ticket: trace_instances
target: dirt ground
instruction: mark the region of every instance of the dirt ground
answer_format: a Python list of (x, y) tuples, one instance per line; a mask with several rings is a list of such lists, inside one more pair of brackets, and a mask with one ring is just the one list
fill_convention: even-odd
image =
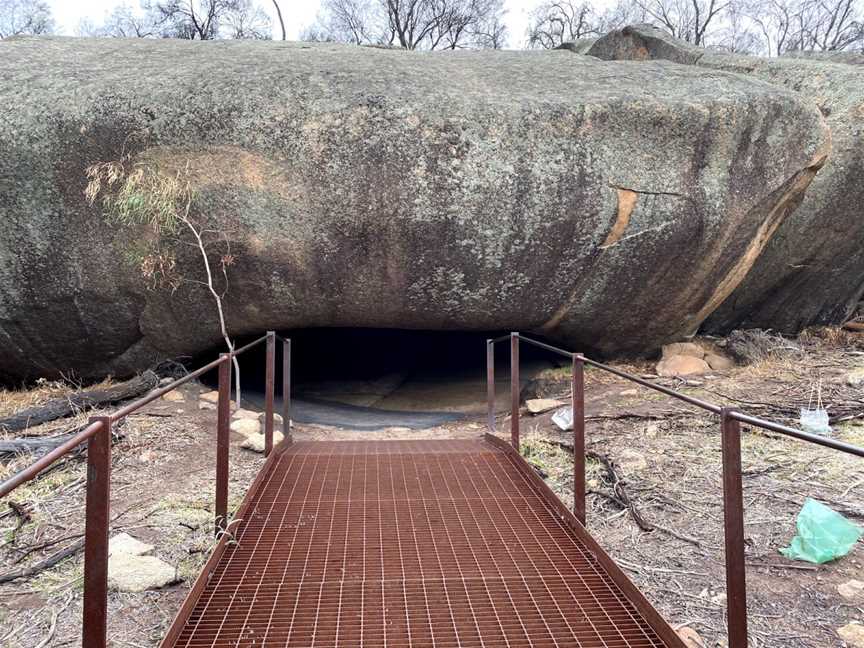
[[(592, 368), (586, 374), (588, 472), (590, 530), (674, 627), (691, 627), (710, 646), (725, 646), (725, 608), (719, 429), (717, 418)], [(743, 448), (749, 607), (751, 647), (844, 647), (836, 629), (853, 622), (864, 623), (864, 597), (845, 599), (836, 588), (851, 579), (864, 580), (864, 551), (860, 542), (849, 555), (825, 566), (791, 561), (777, 553), (795, 534), (795, 518), (806, 496), (822, 501), (861, 525), (864, 521), (864, 460), (800, 442), (745, 429)], [(157, 401), (128, 419), (115, 446), (112, 479), (112, 535), (124, 531), (155, 546), (154, 554), (177, 568), (179, 583), (164, 589), (136, 594), (110, 593), (109, 626), (112, 646), (156, 647), (212, 547), (215, 411), (198, 409), (200, 385), (183, 387), (183, 402)], [(864, 366), (863, 347), (847, 336), (811, 335), (778, 348), (766, 361), (690, 380), (652, 379), (712, 401), (791, 423), (819, 377), (828, 411), (850, 419), (834, 426), (836, 437), (864, 446), (864, 405), (864, 390), (847, 385), (846, 378), (854, 368)], [(0, 575), (41, 560), (78, 540), (83, 530), (85, 464), (79, 458), (68, 461), (0, 503)], [(37, 575), (0, 584), (0, 648), (80, 645), (83, 558), (80, 553)], [(572, 504), (572, 456), (568, 449), (569, 433), (559, 432), (548, 413), (535, 417), (522, 413), (523, 452), (567, 504)], [(398, 429), (361, 433), (298, 425), (293, 434), (301, 439), (441, 437), (477, 436), (485, 430), (479, 419), (419, 432)], [(232, 435), (230, 505), (235, 508), (263, 462), (262, 456), (239, 448), (241, 437)], [(28, 392), (0, 392), (0, 416), (69, 388), (49, 383)], [(566, 396), (566, 375), (552, 371), (544, 388), (548, 396)], [(632, 506), (622, 508), (603, 461), (611, 463)], [(10, 475), (33, 458), (22, 457), (0, 466), (0, 479)], [(653, 364), (617, 365), (641, 375), (653, 373)], [(38, 434), (59, 426), (55, 422), (29, 431)], [(500, 415), (498, 428), (509, 429), (508, 416)]]

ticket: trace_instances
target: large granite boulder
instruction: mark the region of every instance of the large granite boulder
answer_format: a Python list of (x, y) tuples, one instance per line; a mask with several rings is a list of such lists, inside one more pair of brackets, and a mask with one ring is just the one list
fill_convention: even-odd
[(762, 58), (728, 54), (694, 47), (648, 25), (635, 25), (608, 34), (593, 45), (587, 54), (606, 60), (668, 60), (710, 71), (736, 72), (797, 92), (823, 112), (831, 130), (832, 149), (829, 159), (812, 184), (801, 206), (782, 224), (744, 280), (706, 322), (705, 330), (723, 333), (735, 328), (771, 328), (791, 334), (808, 325), (839, 323), (850, 316), (864, 292), (864, 215), (864, 76), (860, 67), (861, 56), (853, 53), (801, 54), (796, 58)]
[[(421, 53), (321, 44), (102, 39), (25, 38), (0, 42), (0, 373), (12, 380), (71, 371), (83, 376), (129, 373), (164, 357), (194, 354), (219, 343), (216, 313), (206, 289), (188, 282), (172, 290), (149, 290), (134, 260), (148, 229), (114, 224), (84, 199), (87, 166), (128, 154), (167, 170), (188, 169), (211, 224), (227, 233), (236, 257), (226, 298), (228, 327), (237, 336), (273, 329), (338, 326), (532, 331), (586, 350), (645, 352), (697, 328), (734, 290), (795, 206), (829, 152), (823, 115), (801, 94), (745, 76), (666, 63), (605, 62), (565, 51)], [(195, 249), (182, 247), (178, 263), (190, 278), (203, 278)]]
[(842, 63), (852, 65), (864, 65), (864, 52), (844, 51), (824, 51), (826, 52), (805, 50), (806, 51), (796, 51), (788, 52), (783, 55), (784, 58), (802, 58), (822, 60), (834, 63)]

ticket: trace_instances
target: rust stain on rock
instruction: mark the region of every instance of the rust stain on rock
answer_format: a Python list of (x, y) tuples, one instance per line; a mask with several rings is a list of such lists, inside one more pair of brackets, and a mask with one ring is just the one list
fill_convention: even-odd
[(773, 235), (789, 214), (795, 210), (803, 199), (807, 188), (827, 160), (831, 147), (830, 136), (824, 147), (814, 157), (809, 166), (801, 170), (782, 187), (768, 198), (773, 204), (759, 228), (740, 258), (732, 268), (718, 283), (711, 296), (691, 320), (694, 326), (700, 325), (738, 286), (750, 270)]
[(632, 214), (638, 199), (638, 194), (634, 191), (623, 188), (617, 188), (618, 206), (617, 217), (603, 244), (599, 247), (602, 249), (608, 248), (618, 242), (629, 225)]

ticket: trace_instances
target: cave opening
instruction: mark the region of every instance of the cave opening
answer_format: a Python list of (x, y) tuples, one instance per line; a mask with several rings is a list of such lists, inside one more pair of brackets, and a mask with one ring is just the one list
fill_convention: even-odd
[[(426, 428), (465, 418), (480, 418), (486, 413), (486, 340), (503, 334), (499, 331), (441, 331), (361, 328), (313, 328), (278, 332), (292, 341), (292, 418), (297, 422), (360, 429), (378, 429), (386, 427)], [(266, 348), (262, 344), (239, 356), (242, 405), (263, 410), (264, 398)], [(523, 344), (520, 351), (520, 382), (524, 386), (543, 370), (557, 366), (558, 360), (543, 350)], [(496, 408), (503, 411), (509, 406), (509, 343), (496, 344)], [(280, 411), (282, 375), (281, 344), (277, 343), (276, 374), (276, 412)], [(224, 349), (217, 347), (196, 359), (196, 365), (213, 359)], [(202, 377), (203, 383), (216, 387), (217, 376), (215, 371)], [(238, 346), (253, 340), (255, 336), (238, 340)]]

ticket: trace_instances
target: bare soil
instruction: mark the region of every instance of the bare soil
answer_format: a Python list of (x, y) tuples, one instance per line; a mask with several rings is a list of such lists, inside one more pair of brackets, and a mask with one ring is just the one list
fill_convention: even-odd
[[(588, 450), (613, 462), (635, 509), (622, 508), (615, 500), (602, 462), (588, 461), (589, 529), (674, 626), (695, 628), (706, 646), (725, 646), (725, 604), (719, 430), (717, 418), (609, 375), (590, 370), (586, 374)], [(751, 645), (762, 647), (809, 647), (844, 646), (836, 629), (851, 622), (864, 622), (864, 599), (846, 600), (836, 587), (853, 578), (864, 580), (862, 543), (846, 557), (822, 566), (788, 560), (777, 553), (795, 534), (795, 518), (806, 496), (820, 500), (859, 524), (864, 523), (864, 461), (776, 435), (746, 430), (743, 438), (744, 480)], [(156, 401), (121, 427), (123, 438), (115, 445), (112, 481), (112, 535), (124, 531), (155, 546), (154, 555), (177, 567), (179, 583), (161, 590), (135, 594), (111, 592), (109, 616), (111, 646), (156, 647), (213, 546), (214, 411), (198, 409), (199, 385), (183, 388), (184, 402)], [(757, 364), (687, 381), (661, 381), (703, 398), (788, 422), (800, 406), (807, 404), (812, 385), (821, 377), (822, 396), (830, 411), (849, 412), (852, 418), (835, 426), (836, 437), (864, 446), (864, 412), (863, 391), (844, 382), (852, 368), (864, 366), (864, 357), (855, 337), (824, 334), (802, 338)], [(40, 560), (75, 541), (83, 531), (85, 463), (74, 457), (0, 503), (0, 574)], [(34, 577), (0, 585), (0, 648), (80, 645), (83, 556), (79, 554)], [(558, 430), (548, 413), (535, 417), (522, 413), (523, 452), (568, 506), (572, 501), (572, 456), (568, 449), (569, 434)], [(396, 429), (360, 433), (317, 426), (295, 426), (295, 439), (443, 437), (477, 436), (485, 430), (479, 419), (418, 432)], [(264, 460), (261, 456), (238, 448), (242, 437), (232, 437), (230, 504), (235, 509)], [(0, 392), (0, 415), (62, 393), (67, 387), (51, 384), (26, 392)], [(561, 370), (545, 383), (551, 396), (566, 396), (566, 374)], [(0, 479), (10, 475), (33, 458), (24, 457), (0, 466)], [(653, 364), (617, 365), (641, 375), (651, 374)], [(502, 435), (509, 429), (509, 418), (502, 413), (497, 424)], [(635, 521), (634, 513), (656, 529), (643, 532)], [(10, 500), (27, 513), (22, 517), (9, 507)], [(30, 434), (58, 427), (48, 424)]]

